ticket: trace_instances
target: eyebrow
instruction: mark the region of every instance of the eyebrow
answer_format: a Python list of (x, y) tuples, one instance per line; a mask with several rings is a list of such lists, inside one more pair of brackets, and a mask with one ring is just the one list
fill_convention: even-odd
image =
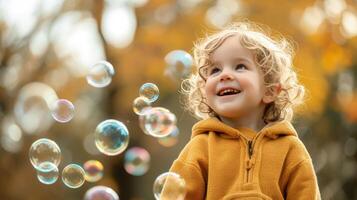
[[(254, 65), (254, 63), (253, 62), (249, 60), (244, 57), (242, 57), (238, 56), (238, 57), (233, 58), (234, 63), (235, 62), (239, 61), (240, 62), (244, 61), (252, 65)], [(214, 60), (210, 60), (210, 63), (215, 65), (216, 64), (220, 63)]]

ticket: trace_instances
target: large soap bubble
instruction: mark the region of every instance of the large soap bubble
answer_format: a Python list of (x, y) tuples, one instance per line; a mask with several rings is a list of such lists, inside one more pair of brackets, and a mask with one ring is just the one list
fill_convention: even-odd
[(127, 147), (129, 142), (129, 133), (127, 127), (121, 122), (116, 120), (110, 119), (109, 119), (102, 122), (96, 127), (95, 134), (95, 143), (98, 150), (104, 154), (111, 156), (117, 155), (124, 151)]
[(167, 172), (158, 176), (155, 181), (153, 187), (153, 191), (154, 195), (157, 200), (163, 199), (167, 199), (184, 200), (186, 193), (186, 184), (184, 179), (179, 175), (173, 172)]
[(61, 160), (61, 151), (58, 145), (53, 141), (49, 139), (43, 138), (34, 142), (31, 146), (29, 152), (29, 158), (32, 165), (38, 170), (44, 170), (40, 167), (45, 165), (41, 165), (42, 163), (47, 162), (53, 163), (56, 166), (58, 166)]

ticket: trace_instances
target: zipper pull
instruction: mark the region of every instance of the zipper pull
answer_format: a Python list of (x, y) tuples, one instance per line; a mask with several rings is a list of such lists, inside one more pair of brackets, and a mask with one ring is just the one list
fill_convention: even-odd
[(250, 159), (253, 153), (252, 141), (250, 139), (248, 142), (248, 153)]

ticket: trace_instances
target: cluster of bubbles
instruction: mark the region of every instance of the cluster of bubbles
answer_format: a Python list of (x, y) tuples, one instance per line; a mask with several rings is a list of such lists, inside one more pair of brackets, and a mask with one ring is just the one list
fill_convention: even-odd
[[(58, 145), (52, 140), (46, 138), (42, 138), (34, 141), (29, 150), (29, 158), (32, 165), (37, 172), (37, 177), (40, 182), (47, 185), (55, 183), (58, 179), (59, 175), (59, 165), (61, 161), (61, 151)], [(124, 151), (128, 144), (129, 136), (126, 126), (122, 123), (116, 120), (106, 120), (99, 124), (95, 131), (95, 143), (99, 151), (107, 155), (116, 155)], [(48, 110), (55, 121), (62, 123), (67, 123), (73, 119), (75, 107), (68, 99), (59, 99), (54, 91), (49, 90), (39, 83), (30, 86), (42, 89), (41, 91), (47, 91), (47, 96), (43, 96), (43, 101), (33, 101), (36, 100), (41, 100), (42, 94), (34, 95), (30, 95), (26, 93), (28, 90), (24, 91), (20, 99), (23, 103), (30, 102), (32, 107), (40, 105), (47, 106)], [(96, 160), (88, 160), (83, 166), (76, 164), (69, 164), (63, 168), (61, 175), (64, 185), (70, 188), (78, 188), (82, 186), (85, 181), (92, 182), (99, 181), (103, 176), (103, 172), (104, 168), (101, 162)], [(94, 87), (101, 88), (109, 85), (114, 74), (114, 69), (112, 65), (106, 61), (101, 61), (90, 67), (86, 78), (89, 84)], [(100, 199), (111, 200), (120, 200), (115, 191), (110, 188), (103, 186), (96, 186), (88, 190), (85, 195), (85, 199), (90, 200), (96, 200)], [(31, 127), (29, 122), (27, 131), (32, 132), (40, 130)], [(19, 111), (26, 111), (26, 107), (17, 106)], [(41, 104), (35, 102), (44, 102)]]
[[(139, 125), (143, 132), (158, 139), (158, 142), (165, 147), (171, 147), (177, 143), (178, 139), (179, 130), (176, 125), (176, 116), (166, 108), (162, 107), (154, 107), (150, 105), (157, 100), (159, 96), (159, 89), (154, 83), (144, 83), (139, 90), (139, 96), (133, 102), (133, 110), (139, 117)], [(186, 194), (186, 187), (184, 179), (177, 174), (172, 172), (166, 172), (157, 177), (154, 183), (153, 189), (154, 195), (156, 199), (170, 199), (183, 200)], [(135, 176), (140, 176), (146, 173), (149, 167), (150, 157), (149, 153), (145, 149), (138, 147), (133, 147), (126, 152), (125, 157), (125, 163), (124, 167), (127, 172)], [(181, 70), (181, 74), (190, 73), (186, 70), (191, 70), (192, 58), (183, 51), (173, 51), (166, 56), (165, 60), (169, 65), (167, 73), (177, 74), (180, 66), (185, 68)]]
[(152, 107), (151, 104), (157, 100), (159, 96), (159, 89), (155, 84), (151, 83), (145, 83), (140, 87), (139, 92), (139, 97), (136, 98), (133, 103), (133, 109), (136, 114), (139, 115), (139, 124), (143, 132), (154, 137), (161, 138), (167, 136), (175, 129), (176, 125), (176, 116), (171, 112), (167, 109), (162, 107)]
[[(159, 143), (164, 146), (168, 147), (176, 145), (179, 131), (176, 125), (176, 116), (166, 108), (162, 107), (153, 107), (152, 105), (159, 97), (159, 89), (154, 83), (144, 83), (139, 90), (139, 96), (133, 102), (133, 110), (139, 117), (139, 124), (143, 132), (158, 139)], [(39, 181), (44, 184), (54, 184), (58, 179), (59, 175), (59, 171), (58, 167), (61, 160), (61, 151), (58, 145), (50, 139), (43, 138), (36, 141), (31, 145), (29, 153), (30, 162), (36, 170)], [(94, 142), (97, 149), (103, 154), (109, 156), (115, 156), (122, 153), (127, 149), (129, 142), (129, 132), (125, 124), (120, 121), (113, 119), (106, 119), (98, 124), (93, 134)], [(89, 160), (82, 165), (74, 164), (69, 164), (63, 168), (61, 175), (62, 180), (65, 185), (70, 188), (80, 188), (86, 181), (91, 182), (96, 182), (102, 178), (104, 168), (101, 162), (94, 160)], [(170, 172), (161, 175), (155, 180), (154, 187), (154, 195), (157, 200), (163, 191), (165, 196), (169, 194), (169, 199), (183, 199), (185, 195), (185, 181), (177, 174)], [(132, 147), (126, 151), (124, 158), (124, 168), (126, 172), (134, 176), (142, 176), (148, 171), (150, 164), (150, 155), (148, 151), (140, 147)], [(100, 61), (89, 68), (86, 78), (89, 85), (98, 88), (103, 88), (110, 84), (115, 73), (114, 68), (108, 61)], [(169, 53), (165, 58), (168, 67), (166, 73), (171, 76), (179, 74), (181, 78), (185, 76), (191, 72), (192, 58), (186, 51), (176, 50)], [(57, 97), (46, 103), (54, 120), (61, 123), (67, 123), (73, 119), (75, 107), (68, 99), (58, 99)], [(89, 200), (103, 199), (108, 200), (119, 200), (119, 197), (115, 191), (108, 187), (104, 186), (94, 186), (86, 192), (84, 199)]]
[[(40, 182), (44, 184), (52, 184), (56, 182), (58, 178), (59, 174), (58, 167), (61, 161), (61, 151), (58, 145), (52, 140), (45, 138), (41, 138), (33, 143), (30, 148), (29, 153), (29, 158), (32, 165), (37, 171), (37, 177)], [(70, 164), (65, 167), (62, 172), (62, 180), (65, 185), (71, 188), (77, 188), (81, 187), (86, 180), (93, 182), (100, 180), (102, 176), (103, 172), (103, 165), (99, 161), (92, 160), (85, 162), (84, 166), (85, 170), (79, 165), (75, 164)]]

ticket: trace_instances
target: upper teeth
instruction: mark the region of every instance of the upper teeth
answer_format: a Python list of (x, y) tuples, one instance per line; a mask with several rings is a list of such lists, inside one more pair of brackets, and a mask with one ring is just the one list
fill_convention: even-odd
[(225, 89), (221, 91), (220, 90), (219, 95), (223, 95), (227, 93), (239, 93), (239, 90), (233, 89)]

